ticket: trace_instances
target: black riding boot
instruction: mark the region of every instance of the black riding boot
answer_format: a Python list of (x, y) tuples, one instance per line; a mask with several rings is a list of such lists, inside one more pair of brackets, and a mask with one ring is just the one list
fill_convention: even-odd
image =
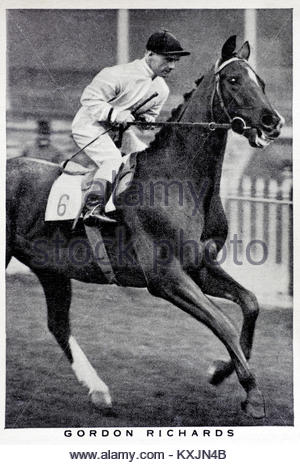
[(95, 225), (100, 222), (104, 223), (115, 223), (115, 220), (106, 215), (105, 210), (105, 206), (108, 199), (111, 193), (111, 184), (109, 181), (102, 179), (101, 180), (97, 179), (92, 184), (88, 190), (86, 197), (86, 201), (85, 206), (83, 212), (84, 213), (83, 220), (85, 224), (90, 225)]

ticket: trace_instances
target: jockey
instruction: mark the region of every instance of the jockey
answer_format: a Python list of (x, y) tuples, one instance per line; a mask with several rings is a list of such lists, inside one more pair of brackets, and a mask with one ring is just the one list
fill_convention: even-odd
[[(169, 94), (169, 90), (165, 80), (173, 69), (181, 56), (190, 55), (190, 53), (184, 50), (177, 39), (170, 33), (164, 30), (151, 35), (147, 43), (145, 56), (132, 62), (105, 68), (97, 74), (90, 84), (84, 89), (81, 99), (81, 106), (72, 123), (72, 131), (73, 137), (78, 146), (83, 149), (99, 168), (93, 182), (89, 187), (86, 197), (84, 220), (87, 224), (92, 223), (96, 220), (103, 221), (114, 221), (105, 215), (105, 205), (110, 193), (111, 185), (122, 162), (122, 155), (141, 151), (147, 148), (147, 144), (143, 141), (144, 131), (136, 126), (127, 127), (128, 123), (133, 122), (136, 118), (150, 123), (154, 121), (159, 114)], [(116, 126), (123, 127), (125, 131), (122, 140), (122, 144), (119, 151), (113, 140), (113, 131), (105, 131)], [(156, 97), (151, 99), (134, 114), (134, 110), (156, 92)], [(84, 148), (94, 137), (101, 136), (88, 147)]]

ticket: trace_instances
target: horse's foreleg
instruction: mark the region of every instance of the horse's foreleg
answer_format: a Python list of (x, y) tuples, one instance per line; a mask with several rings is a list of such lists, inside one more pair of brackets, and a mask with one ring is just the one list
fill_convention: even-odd
[[(202, 269), (195, 281), (201, 288), (204, 293), (216, 297), (228, 299), (236, 303), (241, 307), (243, 314), (243, 320), (240, 338), (240, 343), (247, 360), (250, 358), (253, 341), (256, 320), (259, 312), (259, 307), (255, 295), (243, 287), (238, 283), (219, 266), (207, 268)], [(212, 384), (219, 384), (234, 371), (234, 366), (231, 360), (227, 361), (216, 361), (210, 371)]]
[(213, 332), (224, 344), (228, 351), (240, 382), (247, 394), (247, 398), (244, 406), (248, 413), (257, 418), (261, 418), (265, 416), (264, 402), (263, 397), (257, 386), (254, 375), (250, 371), (244, 353), (240, 345), (238, 334), (231, 322), (223, 313), (220, 308), (208, 299), (194, 281), (179, 268), (172, 266), (172, 269), (165, 270), (159, 275), (151, 277), (151, 273), (147, 278), (149, 291), (155, 295), (166, 299), (179, 307), (210, 328)]
[(89, 389), (89, 393), (92, 401), (98, 408), (105, 408), (111, 406), (111, 399), (108, 387), (99, 377), (75, 339), (71, 334), (70, 328), (69, 311), (71, 300), (71, 283), (70, 279), (58, 274), (39, 272), (38, 277), (43, 287), (45, 293), (48, 311), (48, 326), (50, 331), (54, 336), (70, 362), (73, 370), (78, 381)]

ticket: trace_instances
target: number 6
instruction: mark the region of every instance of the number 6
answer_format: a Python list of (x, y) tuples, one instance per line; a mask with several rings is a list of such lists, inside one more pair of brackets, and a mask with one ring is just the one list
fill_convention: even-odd
[(67, 206), (66, 203), (64, 203), (62, 202), (65, 197), (67, 202), (70, 198), (68, 194), (63, 194), (60, 198), (57, 207), (57, 213), (59, 216), (63, 216), (65, 214)]

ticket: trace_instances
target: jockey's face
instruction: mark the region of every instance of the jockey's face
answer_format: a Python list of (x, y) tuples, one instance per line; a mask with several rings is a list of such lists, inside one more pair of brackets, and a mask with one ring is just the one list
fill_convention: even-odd
[(159, 76), (165, 78), (170, 74), (175, 67), (176, 64), (179, 60), (179, 56), (174, 56), (160, 55), (150, 51), (146, 52), (146, 60), (148, 65), (152, 70), (156, 76)]

